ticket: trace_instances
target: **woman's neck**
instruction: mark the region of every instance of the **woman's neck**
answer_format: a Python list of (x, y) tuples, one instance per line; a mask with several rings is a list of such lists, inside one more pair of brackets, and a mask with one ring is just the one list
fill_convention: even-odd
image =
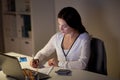
[(79, 32), (75, 31), (68, 34), (65, 34), (65, 38), (66, 37), (70, 39), (73, 39), (77, 37), (79, 34)]
[(66, 34), (65, 33), (64, 38), (62, 42), (62, 45), (63, 49), (70, 49), (76, 40), (79, 35), (80, 34), (76, 32), (74, 33)]

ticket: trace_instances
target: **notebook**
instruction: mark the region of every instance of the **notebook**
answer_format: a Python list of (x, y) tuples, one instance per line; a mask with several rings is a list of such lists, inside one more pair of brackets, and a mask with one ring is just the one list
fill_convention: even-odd
[(17, 80), (25, 80), (26, 78), (30, 78), (30, 80), (35, 80), (32, 78), (37, 78), (37, 80), (45, 79), (50, 78), (50, 76), (46, 74), (38, 72), (37, 75), (35, 71), (28, 69), (22, 69), (20, 64), (18, 58), (11, 56), (6, 55), (4, 54), (0, 54), (0, 67), (1, 67), (3, 72), (5, 73), (7, 77), (11, 77), (16, 79)]

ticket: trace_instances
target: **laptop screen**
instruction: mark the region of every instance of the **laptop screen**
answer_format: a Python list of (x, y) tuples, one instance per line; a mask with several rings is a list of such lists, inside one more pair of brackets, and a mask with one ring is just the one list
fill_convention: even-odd
[[(16, 78), (14, 79), (20, 80), (24, 80), (26, 75), (26, 71), (27, 73), (27, 75), (30, 79), (31, 75), (30, 77), (28, 74), (32, 73), (30, 72), (35, 73), (35, 71), (28, 69), (22, 69), (19, 61), (18, 58), (10, 56), (4, 54), (0, 54), (0, 65), (2, 69), (2, 71), (7, 75), (5, 76)], [(37, 78), (40, 78), (36, 80), (42, 79), (46, 79), (51, 77), (50, 76), (46, 74), (38, 72), (37, 77)], [(35, 79), (36, 77), (37, 76), (32, 75)]]
[(24, 80), (25, 78), (25, 77), (22, 70), (18, 60), (16, 57), (9, 56), (4, 54), (0, 54), (0, 63), (2, 64), (0, 64), (3, 72), (8, 76), (15, 78), (19, 80)]

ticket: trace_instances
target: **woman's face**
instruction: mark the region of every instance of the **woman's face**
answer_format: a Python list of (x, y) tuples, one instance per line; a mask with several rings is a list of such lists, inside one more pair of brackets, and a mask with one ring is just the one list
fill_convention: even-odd
[(72, 32), (74, 30), (70, 27), (69, 26), (66, 22), (64, 22), (66, 21), (60, 18), (58, 18), (59, 30), (61, 32), (65, 34), (68, 34)]

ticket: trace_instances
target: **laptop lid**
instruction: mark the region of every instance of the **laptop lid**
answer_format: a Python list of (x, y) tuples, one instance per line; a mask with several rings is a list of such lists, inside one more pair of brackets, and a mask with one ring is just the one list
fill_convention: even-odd
[[(25, 69), (22, 69), (20, 64), (18, 58), (11, 56), (9, 56), (5, 54), (0, 54), (0, 65), (2, 69), (2, 70), (7, 76), (12, 77), (18, 80), (24, 80), (25, 79), (25, 75), (23, 70)], [(38, 74), (38, 78), (40, 78), (36, 80), (38, 80), (50, 78), (50, 76), (46, 74), (42, 73), (39, 72)], [(32, 69), (31, 71), (33, 71)]]
[(0, 63), (2, 70), (6, 75), (14, 78), (18, 80), (24, 80), (25, 78), (25, 77), (22, 70), (18, 60), (16, 57), (9, 56), (4, 54), (0, 54)]

